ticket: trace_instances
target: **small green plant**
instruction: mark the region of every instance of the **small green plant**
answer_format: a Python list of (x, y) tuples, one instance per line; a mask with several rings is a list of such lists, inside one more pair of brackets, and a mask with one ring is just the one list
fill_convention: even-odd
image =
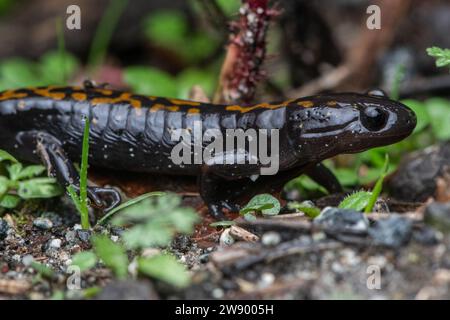
[(16, 159), (10, 154), (4, 150), (0, 150), (0, 208), (9, 209), (15, 209), (23, 200), (49, 198), (58, 196), (62, 194), (62, 190), (54, 178), (41, 177), (46, 171), (44, 166), (38, 165), (33, 165), (25, 166)]
[(247, 205), (240, 210), (240, 214), (244, 216), (244, 218), (251, 221), (256, 219), (255, 214), (259, 213), (265, 216), (271, 216), (278, 215), (280, 211), (281, 207), (280, 202), (276, 198), (269, 194), (261, 194), (252, 198), (247, 204)]
[(174, 257), (167, 253), (163, 253), (148, 257), (139, 257), (143, 249), (151, 247), (164, 248), (168, 246), (176, 234), (189, 234), (193, 232), (195, 224), (198, 220), (198, 216), (192, 208), (181, 207), (181, 198), (174, 194), (167, 194), (155, 192), (133, 199), (117, 208), (107, 218), (114, 216), (110, 221), (114, 224), (120, 226), (132, 226), (124, 232), (121, 242), (114, 242), (106, 236), (94, 236), (92, 240), (93, 244), (93, 251), (81, 252), (73, 257), (73, 264), (79, 266), (81, 270), (86, 270), (95, 266), (100, 259), (103, 264), (111, 269), (117, 278), (123, 279), (128, 276), (128, 267), (129, 263), (127, 251), (132, 251), (138, 254), (136, 261), (138, 270), (141, 274), (163, 281), (180, 288), (187, 286), (190, 282), (190, 278), (184, 267)]
[(439, 67), (450, 67), (450, 49), (444, 49), (434, 46), (435, 47), (428, 48), (427, 51), (428, 54), (436, 59), (436, 66)]
[(385, 155), (385, 161), (382, 172), (377, 181), (372, 191), (359, 191), (352, 194), (348, 196), (340, 203), (338, 207), (344, 209), (351, 209), (368, 213), (372, 212), (374, 206), (382, 190), (382, 186), (384, 179), (388, 173), (389, 159), (388, 154)]
[(88, 204), (87, 193), (87, 170), (88, 166), (89, 144), (89, 120), (86, 116), (85, 120), (85, 124), (83, 136), (82, 149), (82, 153), (80, 173), (79, 190), (79, 194), (78, 196), (73, 185), (68, 186), (67, 190), (75, 205), (81, 217), (81, 225), (83, 229), (90, 229), (89, 216)]
[(288, 204), (288, 208), (292, 210), (296, 210), (300, 211), (304, 213), (308, 216), (312, 218), (313, 218), (317, 217), (320, 213), (320, 209), (315, 206), (309, 201), (304, 201), (300, 203), (295, 201)]

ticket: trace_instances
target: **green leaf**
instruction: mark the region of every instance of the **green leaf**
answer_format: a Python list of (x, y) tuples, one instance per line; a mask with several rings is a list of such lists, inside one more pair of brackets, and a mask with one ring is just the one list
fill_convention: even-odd
[(281, 207), (280, 203), (276, 198), (269, 194), (261, 194), (252, 198), (245, 207), (241, 209), (240, 214), (244, 215), (245, 214), (251, 212), (260, 212), (264, 215), (270, 215), (268, 216), (277, 215), (280, 211)]
[(308, 216), (312, 218), (318, 217), (317, 216), (321, 213), (320, 209), (311, 204), (309, 201), (305, 201), (301, 203), (297, 202), (291, 202), (288, 204), (288, 208), (291, 209), (300, 211), (304, 213)]
[(107, 267), (111, 268), (117, 278), (122, 279), (126, 278), (128, 273), (128, 258), (123, 247), (115, 243), (106, 236), (94, 236), (92, 240), (95, 252)]
[(168, 97), (177, 98), (177, 85), (175, 79), (167, 73), (158, 69), (147, 67), (129, 67), (124, 70), (124, 80), (136, 93), (141, 94), (159, 96)]
[(184, 42), (188, 27), (188, 24), (184, 14), (178, 11), (164, 10), (166, 11), (158, 11), (151, 14), (144, 22), (144, 32), (152, 41), (160, 45), (171, 46), (177, 46)]
[(0, 176), (0, 199), (8, 192), (9, 188), (9, 181), (6, 177), (2, 176)]
[(22, 170), (23, 167), (21, 163), (15, 163), (6, 167), (7, 170), (10, 178), (13, 181), (17, 181), (18, 179), (19, 174)]
[(417, 124), (415, 130), (414, 128), (414, 133), (420, 132), (430, 124), (430, 117), (426, 107), (425, 103), (424, 103), (420, 101), (411, 99), (406, 99), (408, 100), (402, 100), (401, 102), (413, 110), (416, 115), (417, 119)]
[(144, 225), (137, 225), (131, 228), (124, 232), (123, 236), (123, 240), (128, 248), (133, 249), (149, 247), (164, 247), (170, 244), (173, 234), (172, 230), (157, 223), (151, 222)]
[(427, 48), (427, 54), (433, 57), (436, 58), (436, 65), (437, 67), (441, 67), (450, 66), (450, 49), (444, 49), (437, 47), (436, 47)]
[(352, 209), (357, 211), (361, 211), (365, 209), (367, 206), (372, 195), (372, 193), (367, 191), (358, 191), (344, 198), (344, 200), (340, 203), (338, 207), (342, 209)]
[(222, 227), (224, 228), (232, 226), (236, 224), (235, 221), (219, 221), (209, 224), (210, 227)]
[(333, 172), (340, 183), (341, 185), (349, 187), (357, 184), (359, 178), (356, 170), (352, 168), (334, 168)]
[(38, 262), (34, 261), (32, 261), (30, 266), (34, 269), (42, 276), (50, 279), (54, 277), (54, 270), (47, 266)]
[(240, 4), (240, 1), (236, 0), (217, 0), (217, 5), (221, 7), (221, 8), (227, 16), (229, 16), (238, 12)]
[(102, 224), (104, 223), (115, 214), (127, 208), (139, 203), (140, 202), (146, 199), (151, 197), (162, 196), (166, 193), (162, 192), (151, 192), (139, 196), (119, 205), (111, 210), (103, 217), (99, 220), (98, 224)]
[(308, 197), (314, 193), (318, 192), (323, 194), (324, 195), (328, 194), (328, 191), (322, 186), (317, 183), (307, 176), (306, 175), (302, 175), (290, 181), (285, 187), (289, 190), (295, 189), (299, 191), (303, 196)]
[(432, 98), (425, 101), (426, 108), (431, 119), (432, 127), (433, 132), (437, 139), (442, 140), (446, 140), (450, 139), (450, 125), (449, 127), (450, 119), (450, 101), (440, 98)]
[(177, 77), (177, 84), (178, 92), (177, 96), (182, 99), (188, 99), (191, 90), (193, 86), (198, 85), (203, 89), (208, 96), (211, 96), (215, 87), (215, 75), (210, 72), (201, 71), (196, 69), (187, 69), (180, 73)]
[(97, 257), (96, 256), (93, 252), (89, 251), (83, 251), (85, 252), (80, 252), (73, 256), (72, 261), (72, 265), (78, 266), (80, 269), (80, 271), (84, 271), (92, 268), (96, 265), (97, 261)]
[(12, 156), (12, 155), (5, 151), (0, 149), (0, 162), (6, 161), (10, 161), (14, 163), (18, 163), (18, 160)]
[(39, 65), (41, 76), (42, 81), (48, 84), (59, 84), (66, 77), (71, 77), (75, 73), (78, 68), (79, 64), (78, 60), (73, 55), (66, 52), (62, 53), (57, 51), (52, 51), (43, 55), (40, 60), (40, 65)]
[(27, 179), (29, 179), (40, 175), (44, 173), (46, 169), (44, 166), (40, 165), (31, 165), (26, 167), (19, 173), (18, 178), (18, 180)]
[(197, 214), (194, 209), (185, 207), (181, 207), (168, 213), (167, 214), (167, 219), (170, 220), (171, 225), (179, 232), (185, 234), (189, 234), (193, 232), (195, 224), (200, 220)]
[(179, 288), (184, 288), (188, 286), (190, 282), (190, 278), (189, 274), (184, 266), (179, 263), (175, 258), (169, 255), (158, 255), (148, 258), (142, 258), (138, 260), (138, 268), (141, 273), (146, 275), (160, 280)]
[(62, 194), (62, 189), (59, 185), (54, 178), (36, 178), (28, 180), (19, 182), (19, 187), (17, 191), (18, 195), (23, 199), (48, 198), (59, 196)]
[(3, 196), (3, 198), (0, 197), (1, 199), (0, 203), (0, 207), (9, 209), (13, 209), (17, 207), (20, 204), (21, 200), (19, 196), (7, 194)]
[(8, 60), (7, 60), (0, 64), (0, 78), (7, 83), (8, 83), (10, 88), (34, 86), (42, 84), (36, 72), (36, 65), (23, 59), (19, 58), (13, 58)]
[(136, 224), (131, 228), (124, 232), (123, 239), (126, 246), (133, 249), (157, 246), (167, 246), (176, 233), (190, 234), (194, 229), (194, 224), (198, 221), (198, 217), (195, 211), (191, 208), (181, 207), (181, 198), (175, 194), (168, 193), (158, 197), (150, 197), (155, 195), (155, 193), (140, 199), (141, 201), (135, 203), (120, 210), (111, 222), (117, 225), (123, 225)]

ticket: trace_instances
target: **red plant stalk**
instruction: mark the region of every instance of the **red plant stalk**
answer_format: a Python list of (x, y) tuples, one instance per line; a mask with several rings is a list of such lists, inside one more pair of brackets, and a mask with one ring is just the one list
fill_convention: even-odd
[(242, 5), (239, 11), (240, 16), (239, 20), (231, 24), (232, 30), (226, 56), (221, 71), (219, 87), (214, 100), (221, 103), (251, 103), (254, 97), (257, 83), (264, 77), (261, 68), (266, 55), (266, 36), (269, 22), (274, 13), (268, 6), (268, 0), (242, 0)]

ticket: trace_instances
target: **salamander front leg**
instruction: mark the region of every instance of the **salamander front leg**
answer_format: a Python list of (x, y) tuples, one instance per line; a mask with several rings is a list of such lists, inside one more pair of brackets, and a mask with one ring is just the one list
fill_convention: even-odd
[[(44, 132), (35, 131), (18, 133), (17, 140), (20, 144), (31, 148), (35, 148), (38, 155), (43, 163), (47, 167), (48, 176), (53, 177), (65, 188), (72, 184), (78, 192), (79, 188), (79, 174), (67, 156), (60, 141), (53, 136)], [(112, 189), (95, 187), (88, 187), (87, 193), (92, 205), (103, 210), (108, 210), (118, 205), (121, 200), (120, 194), (116, 190)]]
[(199, 178), (199, 185), (200, 195), (207, 205), (212, 216), (218, 220), (225, 220), (224, 211), (225, 210), (232, 212), (239, 212), (239, 206), (233, 202), (236, 198), (240, 196), (245, 188), (241, 180), (227, 180), (213, 173), (205, 172)]
[(335, 176), (327, 167), (320, 163), (307, 169), (305, 173), (313, 180), (324, 187), (330, 194), (343, 192), (343, 190), (341, 185)]

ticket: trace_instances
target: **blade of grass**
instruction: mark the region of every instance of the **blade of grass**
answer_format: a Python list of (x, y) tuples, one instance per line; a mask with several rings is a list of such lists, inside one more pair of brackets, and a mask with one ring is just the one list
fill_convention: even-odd
[(81, 220), (81, 225), (83, 229), (90, 229), (89, 214), (88, 208), (87, 193), (87, 172), (88, 166), (89, 144), (89, 131), (90, 125), (88, 117), (85, 117), (85, 125), (83, 135), (82, 148), (81, 167), (80, 171), (79, 192), (80, 195), (78, 196), (75, 189), (72, 185), (68, 186), (67, 190), (75, 205), (80, 214)]
[(124, 203), (118, 206), (110, 211), (98, 221), (99, 225), (103, 224), (109, 219), (116, 213), (125, 208), (135, 204), (143, 200), (153, 196), (160, 196), (164, 195), (164, 192), (151, 192), (139, 196)]
[(383, 181), (387, 174), (389, 166), (389, 156), (387, 153), (385, 156), (385, 162), (383, 166), (382, 172), (373, 189), (371, 193), (372, 193), (364, 212), (367, 213), (371, 213), (376, 202), (382, 190)]
[(100, 21), (95, 34), (90, 50), (88, 58), (88, 64), (91, 69), (98, 65), (102, 64), (109, 44), (113, 33), (121, 15), (127, 5), (128, 0), (111, 0), (109, 5), (106, 11)]
[(85, 124), (83, 136), (82, 151), (82, 155), (80, 173), (80, 200), (82, 207), (87, 209), (87, 174), (88, 166), (89, 144), (89, 134), (90, 124), (89, 119), (87, 116), (85, 119)]
[(81, 224), (82, 228), (86, 230), (90, 228), (90, 225), (89, 220), (87, 206), (85, 209), (81, 204), (80, 199), (77, 194), (73, 186), (69, 185), (67, 188), (67, 190), (77, 210), (80, 214), (81, 220)]

